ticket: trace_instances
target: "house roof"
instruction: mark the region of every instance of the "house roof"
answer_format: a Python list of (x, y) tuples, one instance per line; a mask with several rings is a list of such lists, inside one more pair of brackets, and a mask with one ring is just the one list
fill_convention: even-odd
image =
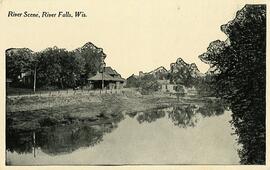
[(119, 81), (124, 82), (126, 80), (124, 78), (120, 77), (114, 77), (115, 82), (116, 81)]
[[(102, 73), (98, 72), (97, 73), (95, 76), (88, 78), (88, 80), (94, 80), (92, 81), (102, 80)], [(108, 74), (109, 73), (104, 72), (103, 75), (103, 79), (106, 80), (113, 80), (113, 77)]]
[[(119, 81), (124, 82), (125, 79), (124, 79), (120, 77), (114, 77), (110, 76), (107, 72), (104, 72), (103, 75), (103, 80), (112, 81)], [(98, 72), (95, 76), (89, 78), (86, 80), (95, 81), (101, 81), (102, 79), (102, 73)]]
[(27, 76), (31, 76), (32, 75), (31, 71), (25, 71), (27, 72), (23, 72), (23, 77)]
[(115, 71), (117, 70), (115, 70), (110, 67), (105, 67), (105, 70), (104, 71), (109, 74), (112, 75), (118, 75), (120, 74)]

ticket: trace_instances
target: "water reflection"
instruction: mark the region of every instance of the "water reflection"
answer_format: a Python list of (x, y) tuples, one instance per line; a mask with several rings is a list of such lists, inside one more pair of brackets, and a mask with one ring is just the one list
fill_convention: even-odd
[(138, 122), (141, 123), (146, 122), (150, 123), (156, 121), (156, 120), (164, 117), (165, 116), (165, 112), (164, 109), (159, 109), (161, 110), (155, 109), (147, 111), (144, 112), (141, 112), (137, 117)]
[(196, 124), (198, 120), (198, 116), (201, 115), (204, 117), (217, 116), (218, 116), (223, 114), (225, 110), (225, 106), (223, 105), (222, 101), (218, 100), (206, 100), (202, 103), (198, 104), (178, 104), (167, 108), (157, 109), (148, 110), (143, 112), (137, 112), (127, 113), (130, 117), (135, 118), (136, 118), (139, 123), (150, 123), (154, 122), (159, 119), (165, 117), (167, 112), (168, 117), (173, 123), (176, 126), (183, 128), (190, 127), (194, 127)]
[(203, 107), (199, 107), (197, 111), (199, 113), (204, 117), (217, 116), (222, 115), (224, 112), (226, 107), (225, 106), (221, 100), (208, 100), (204, 103)]
[[(25, 131), (24, 130), (12, 129), (9, 122), (7, 122), (7, 129), (6, 146), (7, 151), (14, 152), (14, 151), (20, 154), (33, 153), (35, 148), (40, 148), (41, 151), (49, 155), (57, 155), (70, 153), (82, 147), (92, 147), (100, 143), (106, 133), (110, 133), (118, 127), (118, 123), (124, 119), (124, 116), (121, 112), (112, 118), (101, 123), (97, 123), (95, 124), (83, 121), (74, 121), (69, 124), (64, 124), (48, 127), (48, 126), (36, 129)], [(125, 113), (130, 117), (136, 119), (140, 124), (147, 123), (152, 123), (162, 118), (166, 118), (176, 126), (181, 128), (194, 127), (198, 120), (198, 115), (202, 115), (203, 117), (218, 116), (224, 113), (225, 108), (219, 100), (211, 100), (198, 104), (179, 104), (167, 108), (150, 110), (142, 112)], [(34, 132), (35, 134), (35, 142), (33, 136)]]
[[(45, 153), (50, 154), (69, 153), (76, 150), (81, 147), (86, 147), (93, 146), (98, 143), (102, 141), (103, 134), (104, 132), (100, 129), (95, 128), (90, 126), (75, 126), (74, 125), (70, 126), (54, 127), (49, 129), (41, 132), (37, 137), (37, 142), (38, 146), (40, 146), (42, 151)], [(105, 127), (103, 128), (107, 128), (109, 127)]]
[(39, 129), (29, 131), (20, 130), (16, 130), (9, 127), (6, 133), (7, 135), (6, 140), (7, 142), (6, 149), (11, 152), (16, 152), (20, 154), (33, 153), (35, 148), (39, 148), (45, 153), (51, 155), (55, 155), (59, 154), (70, 153), (82, 147), (91, 147), (101, 142), (105, 133), (110, 133), (117, 128), (117, 123), (124, 119), (121, 114), (108, 122), (102, 122), (97, 125), (89, 124), (81, 122), (74, 122), (70, 124), (59, 125), (50, 127), (46, 127)]
[(19, 132), (8, 130), (7, 129), (6, 138), (6, 147), (8, 151), (13, 152), (15, 151), (16, 152), (20, 154), (28, 153), (32, 153), (33, 147), (32, 133), (28, 132)]
[(196, 105), (193, 105), (189, 104), (191, 105), (181, 106), (177, 106), (173, 107), (172, 111), (169, 112), (168, 115), (171, 120), (174, 124), (175, 125), (183, 128), (190, 127), (194, 127), (197, 121), (196, 112), (197, 108)]

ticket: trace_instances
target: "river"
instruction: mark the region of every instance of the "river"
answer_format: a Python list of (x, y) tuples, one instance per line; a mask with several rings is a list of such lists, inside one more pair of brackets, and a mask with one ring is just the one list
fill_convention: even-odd
[(225, 110), (213, 103), (203, 105), (191, 104), (187, 104), (165, 108), (127, 114), (123, 111), (120, 116), (109, 122), (97, 125), (88, 125), (87, 123), (77, 122), (67, 125), (61, 125), (43, 128), (42, 130), (26, 132), (16, 131), (8, 132), (7, 137), (6, 160), (6, 164), (11, 165), (103, 165), (144, 164), (217, 164), (221, 165), (228, 164), (239, 164), (240, 160), (237, 153), (238, 146), (236, 141), (237, 135), (232, 135), (233, 131), (230, 123), (232, 111)]

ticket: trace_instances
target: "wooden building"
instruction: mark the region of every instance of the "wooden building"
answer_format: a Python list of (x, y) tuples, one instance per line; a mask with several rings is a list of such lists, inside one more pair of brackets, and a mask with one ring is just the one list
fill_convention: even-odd
[(97, 72), (97, 74), (87, 79), (88, 80), (88, 84), (91, 89), (101, 89), (102, 87), (102, 79), (104, 82), (104, 88), (107, 89), (118, 89), (123, 88), (123, 87), (125, 80), (125, 78), (124, 80), (118, 72), (110, 67), (105, 67), (103, 73)]

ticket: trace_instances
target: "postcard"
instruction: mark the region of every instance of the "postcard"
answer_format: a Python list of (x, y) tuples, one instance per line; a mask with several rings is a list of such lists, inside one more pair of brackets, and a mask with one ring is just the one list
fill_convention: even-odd
[(267, 1), (220, 1), (208, 0), (204, 1), (126, 0), (108, 1), (102, 0), (80, 1), (2, 0), (0, 4), (1, 40), (2, 107), (2, 154), (3, 169), (17, 168), (21, 169), (54, 167), (55, 168), (106, 168), (143, 169), (170, 168), (175, 169), (184, 168), (209, 169), (214, 168), (227, 169), (244, 168), (267, 169), (267, 121), (266, 117), (267, 107), (267, 66)]

